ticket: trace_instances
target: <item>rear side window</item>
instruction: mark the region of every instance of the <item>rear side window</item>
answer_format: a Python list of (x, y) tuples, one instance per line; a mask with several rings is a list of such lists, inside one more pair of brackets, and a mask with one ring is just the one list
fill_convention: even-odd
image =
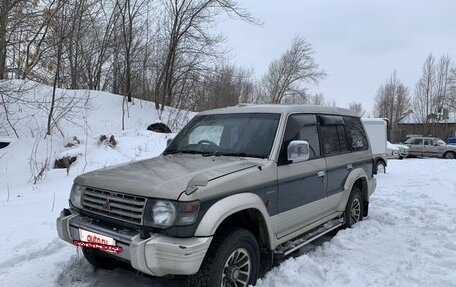
[(419, 138), (411, 138), (405, 141), (406, 144), (421, 145), (423, 143), (423, 139)]
[(350, 151), (348, 143), (348, 139), (345, 130), (344, 125), (327, 125), (321, 127), (321, 131), (323, 143), (324, 152), (326, 156), (329, 156), (347, 152)]
[(367, 137), (361, 122), (359, 118), (353, 117), (344, 117), (345, 127), (348, 140), (348, 144), (352, 151), (357, 152), (355, 151), (360, 151), (367, 150), (369, 146), (368, 143)]
[(331, 125), (327, 126), (322, 126), (321, 129), (323, 144), (324, 151), (325, 155), (329, 156), (334, 155), (340, 153), (340, 147), (337, 129), (337, 125)]
[(288, 117), (287, 124), (280, 152), (279, 159), (280, 162), (286, 162), (287, 158), (287, 148), (289, 143), (294, 140), (303, 140), (309, 142), (310, 148), (310, 155), (309, 159), (320, 157), (320, 144), (318, 134), (317, 124), (317, 120), (315, 115), (307, 114), (293, 114)]
[(341, 152), (347, 152), (350, 150), (348, 144), (348, 139), (346, 134), (345, 127), (342, 125), (337, 125), (337, 129), (339, 141), (340, 147)]

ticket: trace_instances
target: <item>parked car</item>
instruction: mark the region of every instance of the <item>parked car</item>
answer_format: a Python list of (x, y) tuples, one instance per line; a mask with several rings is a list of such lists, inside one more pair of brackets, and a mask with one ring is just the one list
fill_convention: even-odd
[(456, 137), (451, 137), (447, 139), (447, 144), (452, 145), (456, 145)]
[(360, 119), (353, 111), (337, 108), (294, 105), (249, 105), (206, 111), (195, 116), (174, 139), (160, 156), (86, 173), (76, 178), (70, 194), (70, 208), (63, 210), (57, 221), (57, 230), (60, 238), (81, 248), (86, 259), (95, 267), (112, 268), (117, 260), (129, 262), (134, 269), (153, 276), (178, 275), (189, 275), (187, 283), (191, 286), (241, 286), (254, 285), (261, 271), (271, 267), (273, 259), (285, 256), (324, 234), (342, 226), (350, 227), (368, 214), (369, 199), (376, 187), (372, 154), (366, 134)]
[(407, 157), (409, 148), (408, 146), (400, 144), (393, 144), (388, 141), (387, 140), (387, 144), (388, 158), (402, 159)]
[(449, 159), (456, 159), (456, 146), (452, 145), (448, 145), (442, 140), (438, 138), (432, 137), (413, 137), (404, 142), (409, 148), (409, 156), (416, 156), (439, 157)]
[(394, 145), (388, 141), (387, 142), (387, 157), (390, 159), (395, 159), (399, 158), (399, 148)]

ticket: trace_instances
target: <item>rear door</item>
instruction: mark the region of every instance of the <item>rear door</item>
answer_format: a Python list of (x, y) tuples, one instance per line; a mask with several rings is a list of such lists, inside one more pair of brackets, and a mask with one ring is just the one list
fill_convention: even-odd
[(436, 146), (434, 146), (434, 142), (433, 140), (429, 138), (426, 138), (424, 139), (423, 140), (422, 155), (424, 156), (428, 156), (430, 157), (435, 156), (437, 151)]
[[(320, 151), (320, 146), (316, 115), (310, 114), (293, 114), (288, 117), (285, 133), (282, 142), (278, 162), (278, 183), (279, 189), (278, 199), (279, 225), (277, 237), (280, 238), (312, 223), (323, 217), (329, 210), (326, 194), (326, 162)], [(304, 140), (309, 142), (310, 148), (310, 156), (309, 160), (296, 163), (287, 162), (287, 148), (289, 143), (294, 140)]]
[(419, 156), (423, 155), (423, 139), (421, 138), (413, 138), (405, 142), (408, 144), (409, 144), (409, 155), (415, 156)]
[(328, 199), (328, 215), (337, 211), (337, 207), (342, 199), (342, 192), (344, 189), (346, 179), (353, 168), (353, 157), (349, 144), (344, 119), (342, 116), (322, 115), (320, 117), (321, 140), (323, 144), (323, 152), (326, 160), (327, 170), (327, 187), (326, 192)]

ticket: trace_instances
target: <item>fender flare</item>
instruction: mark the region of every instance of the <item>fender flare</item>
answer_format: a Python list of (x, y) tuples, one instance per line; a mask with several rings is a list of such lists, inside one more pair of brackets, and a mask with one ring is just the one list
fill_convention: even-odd
[(367, 182), (368, 179), (367, 174), (364, 169), (360, 168), (356, 168), (349, 174), (345, 182), (344, 189), (345, 190), (351, 191), (352, 188), (355, 181), (362, 178), (363, 179)]
[[(366, 171), (362, 168), (357, 168), (353, 170), (352, 170), (350, 174), (348, 176), (345, 182), (344, 187), (343, 196), (341, 202), (339, 206), (339, 210), (344, 210), (346, 206), (352, 190), (354, 184), (358, 179), (362, 179), (366, 181), (366, 185), (368, 181), (368, 177)], [(366, 189), (365, 194), (365, 200), (368, 201), (368, 192)]]
[(194, 236), (213, 236), (222, 222), (231, 215), (244, 210), (250, 209), (254, 209), (260, 212), (263, 217), (266, 224), (269, 240), (269, 247), (272, 248), (274, 236), (270, 217), (261, 198), (257, 195), (253, 193), (241, 193), (226, 197), (213, 204), (205, 214), (199, 223)]

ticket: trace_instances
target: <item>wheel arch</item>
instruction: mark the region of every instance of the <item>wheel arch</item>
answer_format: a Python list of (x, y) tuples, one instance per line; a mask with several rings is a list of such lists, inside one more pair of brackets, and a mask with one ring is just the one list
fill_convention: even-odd
[(241, 227), (247, 228), (257, 237), (259, 244), (272, 250), (274, 247), (275, 242), (273, 242), (274, 238), (270, 217), (261, 198), (257, 195), (252, 193), (241, 193), (224, 198), (215, 203), (205, 214), (199, 224), (194, 236), (212, 236), (219, 232), (224, 228)]
[(452, 153), (456, 159), (456, 151), (450, 150), (449, 151), (445, 151), (443, 154), (442, 158), (446, 158), (446, 155)]
[(364, 205), (364, 215), (362, 216), (367, 216), (368, 210), (369, 201), (368, 190), (368, 177), (364, 169), (359, 168), (352, 171), (347, 178), (345, 184), (344, 189), (346, 192), (344, 203), (341, 207), (345, 208), (352, 191), (354, 187), (358, 187), (361, 191), (363, 199)]

